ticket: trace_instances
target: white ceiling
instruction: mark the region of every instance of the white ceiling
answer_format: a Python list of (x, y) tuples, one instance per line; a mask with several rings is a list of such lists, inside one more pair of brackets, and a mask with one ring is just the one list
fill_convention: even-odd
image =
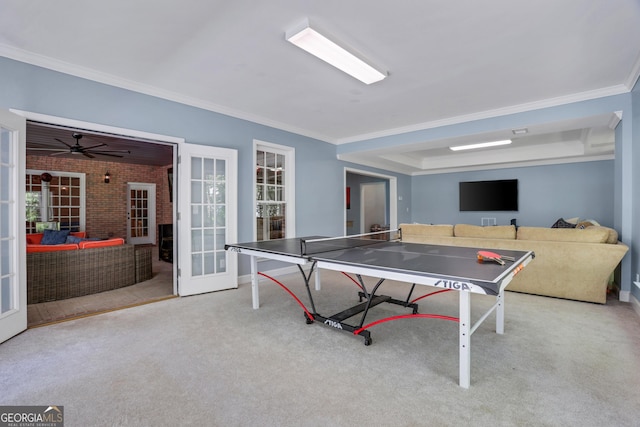
[[(60, 0), (45, 2), (3, 2), (0, 15), (0, 55), (63, 72), (192, 105), (339, 144), (529, 110), (631, 91), (640, 73), (640, 4), (637, 0), (601, 1), (588, 0), (486, 1), (461, 0), (450, 2), (433, 0), (392, 2), (379, 0), (274, 0), (266, 2), (251, 0), (151, 0), (95, 2), (76, 0)], [(346, 160), (412, 174), (464, 168), (549, 160), (549, 155), (562, 161), (611, 156), (613, 152), (613, 130), (619, 119), (611, 111), (610, 115), (529, 127), (529, 133), (507, 148), (452, 154), (445, 147), (451, 144), (514, 136), (509, 128), (456, 141), (438, 141), (340, 156)], [(287, 42), (283, 34), (306, 18), (389, 73), (385, 80), (368, 86), (340, 72)]]

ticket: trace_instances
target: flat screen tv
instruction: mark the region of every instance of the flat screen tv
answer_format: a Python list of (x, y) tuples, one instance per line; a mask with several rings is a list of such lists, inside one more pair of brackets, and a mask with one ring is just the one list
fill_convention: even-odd
[(510, 179), (508, 180), (502, 180), (463, 182), (459, 182), (459, 201), (460, 211), (518, 211), (518, 179)]

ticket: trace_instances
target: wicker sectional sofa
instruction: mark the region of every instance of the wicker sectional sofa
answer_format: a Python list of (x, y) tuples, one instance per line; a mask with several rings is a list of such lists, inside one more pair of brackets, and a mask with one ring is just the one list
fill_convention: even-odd
[(134, 284), (136, 279), (135, 262), (135, 249), (133, 245), (123, 244), (123, 245), (76, 250), (27, 253), (27, 303), (31, 304), (58, 300), (87, 295), (128, 286)]
[(615, 230), (605, 227), (590, 227), (582, 229), (531, 227), (497, 226), (484, 227), (465, 224), (449, 225), (401, 224), (402, 240), (408, 242), (471, 247), (489, 249), (533, 250), (536, 258), (510, 282), (507, 290), (588, 302), (605, 304), (610, 278), (629, 248), (618, 240), (618, 235)]
[(136, 250), (135, 245), (125, 244), (123, 239), (115, 239), (92, 241), (85, 241), (75, 244), (51, 245), (50, 250), (37, 243), (40, 236), (28, 235), (26, 268), (27, 272), (27, 303), (32, 304), (59, 300), (92, 294), (125, 287), (149, 278), (151, 274), (151, 250), (140, 249)]

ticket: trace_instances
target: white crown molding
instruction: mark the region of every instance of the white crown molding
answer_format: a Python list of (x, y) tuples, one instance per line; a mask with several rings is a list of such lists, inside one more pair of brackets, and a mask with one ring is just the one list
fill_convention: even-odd
[(126, 79), (113, 75), (70, 63), (2, 44), (0, 42), (0, 56), (81, 78), (151, 96), (206, 110), (270, 127), (327, 142), (334, 143), (327, 135), (318, 134), (273, 120), (251, 114), (185, 95)]
[(621, 120), (623, 115), (622, 111), (615, 111), (612, 115), (610, 120), (608, 124), (608, 127), (613, 130), (615, 129)]
[(484, 165), (493, 165), (498, 164), (553, 160), (559, 158), (573, 158), (585, 155), (585, 147), (583, 142), (579, 141), (565, 141), (546, 144), (542, 146), (529, 146), (508, 148), (441, 156), (429, 156), (422, 159), (421, 168), (425, 170), (458, 168), (470, 165), (477, 167)]
[(436, 169), (419, 172), (415, 172), (410, 175), (415, 176), (448, 173), (466, 172), (469, 171), (490, 170), (538, 166), (565, 164), (609, 160), (614, 160), (614, 154), (606, 154), (608, 155), (584, 156), (567, 158), (547, 159), (528, 161), (507, 162), (499, 164), (475, 165), (470, 166), (444, 169)]
[(637, 58), (633, 67), (625, 83), (625, 84), (629, 89), (629, 91), (632, 90), (635, 85), (640, 77), (640, 56), (639, 54)]
[(435, 168), (424, 170), (416, 170), (417, 168), (400, 164), (393, 162), (386, 162), (382, 159), (360, 158), (352, 153), (347, 154), (338, 154), (336, 158), (347, 162), (411, 176), (415, 176), (476, 171), (538, 166), (565, 164), (597, 161), (610, 160), (614, 160), (614, 154), (595, 155), (559, 158), (555, 158), (539, 159), (531, 161), (506, 161), (502, 163), (468, 165), (439, 168)]
[(336, 143), (338, 145), (395, 135), (458, 124), (474, 121), (499, 117), (519, 113), (563, 105), (626, 93), (630, 91), (627, 86), (622, 84), (585, 92), (528, 103), (486, 111), (418, 124), (365, 134), (347, 138), (338, 139)]
[(156, 97), (172, 101), (221, 114), (304, 136), (337, 145), (447, 126), (519, 113), (621, 94), (629, 92), (640, 76), (640, 55), (638, 58), (625, 84), (617, 85), (580, 93), (480, 112), (380, 131), (352, 136), (345, 138), (333, 138), (323, 134), (316, 133), (280, 122), (199, 99), (120, 77), (13, 47), (0, 43), (0, 56), (70, 75)]

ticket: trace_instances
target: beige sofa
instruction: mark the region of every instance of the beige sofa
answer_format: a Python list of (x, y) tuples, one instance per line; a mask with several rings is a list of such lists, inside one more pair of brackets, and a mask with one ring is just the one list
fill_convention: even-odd
[(579, 229), (532, 227), (496, 226), (485, 227), (465, 224), (449, 225), (401, 224), (402, 240), (408, 242), (472, 247), (485, 249), (499, 249), (530, 250), (535, 252), (535, 259), (515, 277), (506, 290), (597, 303), (605, 304), (610, 277), (628, 250), (626, 245), (618, 241), (618, 235), (616, 231), (607, 227), (595, 226)]

